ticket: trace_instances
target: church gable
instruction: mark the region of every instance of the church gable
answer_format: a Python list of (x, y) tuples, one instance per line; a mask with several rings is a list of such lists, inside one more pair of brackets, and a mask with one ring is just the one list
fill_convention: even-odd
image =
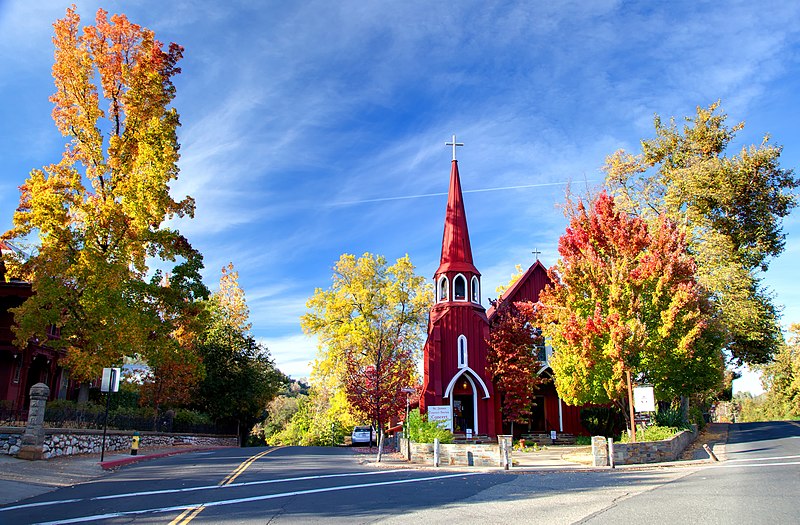
[[(524, 301), (537, 302), (541, 291), (546, 286), (552, 283), (543, 264), (538, 259), (521, 277), (498, 298), (498, 301), (506, 301), (515, 302)], [(495, 307), (491, 306), (487, 312), (487, 317), (491, 321), (496, 311)]]

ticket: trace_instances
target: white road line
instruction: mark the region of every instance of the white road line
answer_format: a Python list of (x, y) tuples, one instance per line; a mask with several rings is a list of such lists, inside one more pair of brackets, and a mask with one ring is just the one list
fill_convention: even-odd
[(24, 504), (14, 506), (10, 507), (0, 508), (0, 512), (29, 508), (57, 505), (59, 504), (112, 499), (146, 496), (171, 493), (183, 493), (204, 490), (212, 490), (248, 486), (300, 481), (357, 476), (363, 476), (392, 473), (407, 471), (406, 469), (394, 469), (392, 470), (380, 470), (365, 472), (347, 473), (324, 475), (318, 475), (268, 480), (262, 480), (250, 482), (242, 482), (225, 485), (213, 485), (181, 488), (175, 489), (166, 489), (99, 496), (88, 498), (71, 499)]
[(766, 461), (787, 459), (791, 459), (800, 458), (800, 455), (793, 455), (789, 456), (779, 456), (773, 457), (755, 458), (745, 459), (747, 458), (737, 459), (730, 459), (726, 461), (726, 463), (735, 462), (745, 462), (762, 461)]
[(79, 523), (143, 514), (173, 512), (181, 511), (201, 505), (205, 507), (212, 507), (223, 506), (295, 496), (364, 488), (401, 484), (414, 483), (482, 474), (478, 472), (471, 472), (419, 478), (340, 486), (305, 490), (274, 494), (261, 495), (257, 496), (227, 500), (197, 503), (188, 505), (165, 507), (119, 512), (46, 522), (41, 522), (36, 525), (53, 525)]
[(768, 463), (750, 464), (742, 463), (744, 464), (726, 465), (725, 464), (719, 465), (711, 465), (706, 468), (740, 468), (759, 467), (761, 468), (766, 467), (785, 466), (796, 465), (800, 465), (800, 461), (796, 462), (790, 462)]

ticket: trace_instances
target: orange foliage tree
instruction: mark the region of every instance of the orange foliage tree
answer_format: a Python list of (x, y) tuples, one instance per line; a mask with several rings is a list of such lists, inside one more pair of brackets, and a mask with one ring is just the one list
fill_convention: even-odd
[(723, 367), (722, 338), (701, 288), (695, 278), (695, 263), (687, 251), (684, 236), (675, 223), (664, 216), (650, 228), (643, 220), (628, 215), (616, 207), (612, 198), (603, 191), (587, 206), (582, 202), (569, 210), (569, 227), (559, 241), (560, 261), (549, 271), (553, 284), (542, 292), (534, 320), (551, 339), (555, 354), (550, 360), (560, 398), (570, 404), (615, 402), (624, 407), (626, 388), (625, 373), (630, 370), (639, 381), (653, 384), (658, 399), (667, 400), (720, 385)]
[[(81, 20), (73, 5), (54, 25), (55, 62), (52, 69), (56, 91), (51, 97), (55, 125), (68, 140), (60, 161), (32, 171), (20, 188), (21, 195), (12, 228), (2, 236), (33, 252), (31, 257), (5, 260), (9, 273), (31, 281), (35, 294), (14, 312), (17, 320), (16, 343), (22, 347), (33, 337), (45, 340), (48, 324), (60, 328), (61, 338), (51, 343), (66, 348), (71, 377), (81, 380), (97, 377), (101, 368), (121, 363), (124, 356), (153, 353), (178, 344), (174, 332), (198, 311), (193, 305), (194, 299), (208, 295), (199, 275), (203, 258), (179, 232), (166, 226), (165, 221), (175, 216), (193, 215), (195, 202), (189, 197), (176, 202), (169, 194), (169, 185), (178, 175), (177, 111), (170, 105), (176, 93), (171, 78), (181, 71), (177, 66), (184, 50), (173, 42), (165, 50), (152, 31), (130, 22), (124, 15), (109, 16), (99, 9), (94, 23), (80, 30)], [(150, 271), (152, 265), (170, 270), (169, 287), (161, 286), (162, 273)]]

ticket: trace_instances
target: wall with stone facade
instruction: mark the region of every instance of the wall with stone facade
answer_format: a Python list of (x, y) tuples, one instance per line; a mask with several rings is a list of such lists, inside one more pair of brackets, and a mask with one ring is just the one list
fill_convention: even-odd
[(647, 442), (627, 443), (614, 443), (614, 464), (623, 465), (674, 461), (698, 435), (697, 426), (693, 425), (693, 431), (684, 430), (667, 440)]
[[(45, 429), (45, 436), (43, 448), (43, 456), (48, 459), (57, 456), (100, 453), (102, 446), (102, 431), (98, 430), (64, 429)], [(204, 446), (239, 446), (236, 436), (224, 436), (169, 434), (146, 432), (141, 432), (140, 450), (170, 447), (183, 445)], [(19, 450), (24, 429), (3, 426), (0, 430), (0, 454), (16, 455)], [(127, 431), (107, 431), (105, 451), (124, 450), (130, 450), (133, 432)]]
[[(499, 444), (462, 444), (439, 444), (440, 466), (501, 466), (503, 461)], [(433, 465), (433, 443), (419, 443), (411, 442), (411, 462)], [(404, 454), (407, 450), (406, 440), (401, 438), (399, 450)]]

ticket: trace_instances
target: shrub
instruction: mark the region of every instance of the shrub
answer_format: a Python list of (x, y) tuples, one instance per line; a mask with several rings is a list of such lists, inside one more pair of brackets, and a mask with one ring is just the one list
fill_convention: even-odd
[(595, 407), (588, 407), (580, 409), (580, 419), (583, 426), (591, 435), (596, 436), (614, 437), (619, 434), (626, 427), (624, 416), (617, 410), (611, 407), (606, 407), (599, 406)]
[[(636, 433), (637, 442), (646, 441), (659, 441), (669, 439), (682, 430), (676, 427), (667, 427), (654, 425), (643, 428), (637, 428)], [(624, 443), (630, 442), (630, 437), (626, 431), (622, 433), (619, 442)]]
[(408, 423), (409, 431), (409, 436), (411, 441), (421, 443), (432, 443), (438, 438), (440, 443), (451, 443), (455, 440), (453, 434), (448, 430), (441, 427), (436, 423), (427, 421), (427, 416), (421, 415), (417, 408), (409, 413)]
[(684, 416), (683, 411), (678, 407), (672, 407), (665, 409), (661, 409), (657, 411), (654, 420), (655, 426), (666, 427), (673, 427), (681, 429), (689, 429), (690, 427), (688, 422)]

